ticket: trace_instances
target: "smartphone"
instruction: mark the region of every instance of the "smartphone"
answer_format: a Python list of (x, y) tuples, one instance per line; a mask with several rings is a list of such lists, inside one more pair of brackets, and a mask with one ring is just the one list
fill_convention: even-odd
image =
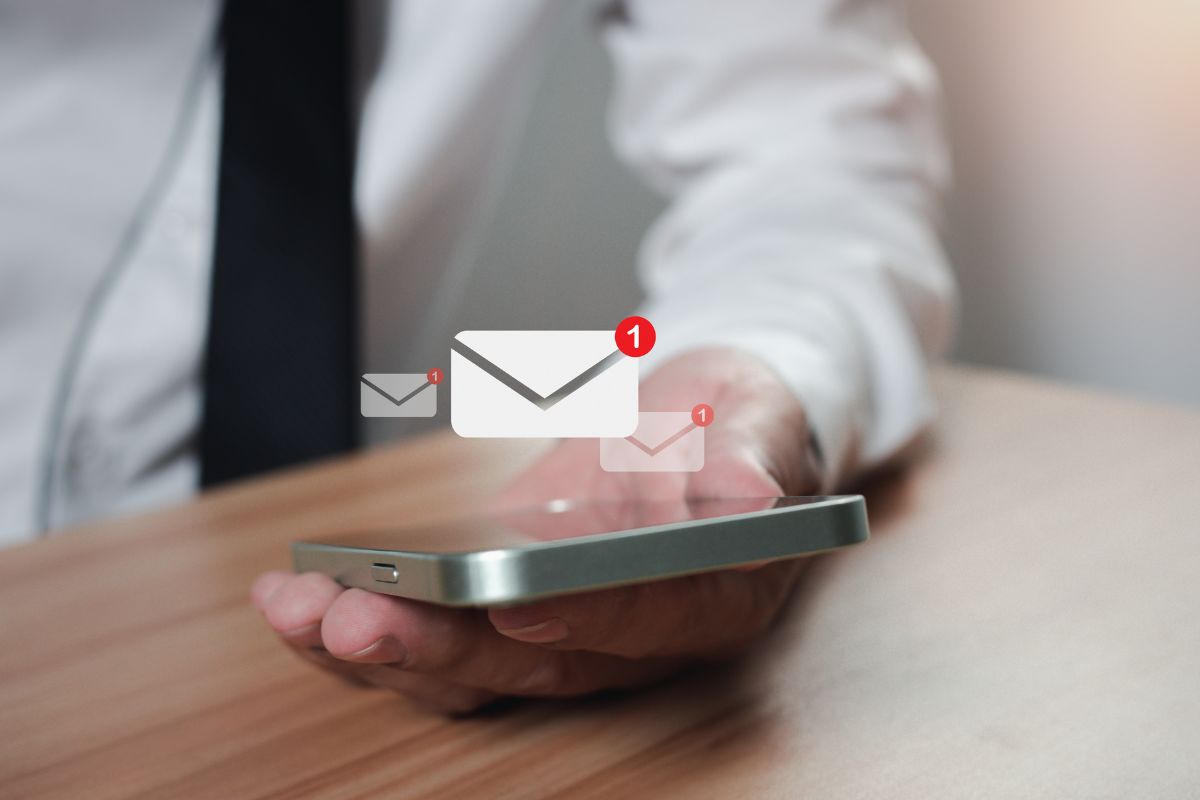
[(324, 572), (343, 585), (450, 606), (495, 606), (527, 602), (550, 596), (574, 593), (810, 555), (862, 542), (869, 538), (865, 504), (861, 495), (840, 496), (719, 499), (574, 504), (560, 501), (540, 508), (413, 527), (339, 535), (291, 544), (295, 570)]

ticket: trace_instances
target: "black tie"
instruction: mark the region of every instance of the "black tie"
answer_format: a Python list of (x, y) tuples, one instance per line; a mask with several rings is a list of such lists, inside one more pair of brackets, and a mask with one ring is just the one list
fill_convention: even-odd
[(223, 21), (224, 81), (215, 245), (205, 371), (204, 421), (200, 437), (201, 483), (207, 486), (350, 449), (355, 445), (357, 376), (355, 229), (352, 202), (353, 142), (350, 95), (348, 3), (337, 0), (227, 0)]

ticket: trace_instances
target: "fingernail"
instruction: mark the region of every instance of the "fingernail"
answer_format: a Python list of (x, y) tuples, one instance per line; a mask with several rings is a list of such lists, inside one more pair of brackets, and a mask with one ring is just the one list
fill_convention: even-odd
[(496, 627), (511, 630), (516, 630), (537, 625), (556, 617), (553, 607), (545, 603), (494, 608), (488, 613)]
[(301, 641), (305, 640), (320, 629), (320, 622), (302, 626), (284, 631), (279, 634), (284, 639), (296, 641)]
[(361, 650), (344, 657), (345, 660), (369, 663), (389, 664), (402, 662), (407, 658), (408, 652), (406, 647), (396, 638), (389, 636), (384, 636)]
[(535, 624), (516, 628), (497, 628), (504, 635), (522, 641), (533, 643), (552, 643), (561, 641), (567, 637), (569, 630), (565, 621), (556, 617)]

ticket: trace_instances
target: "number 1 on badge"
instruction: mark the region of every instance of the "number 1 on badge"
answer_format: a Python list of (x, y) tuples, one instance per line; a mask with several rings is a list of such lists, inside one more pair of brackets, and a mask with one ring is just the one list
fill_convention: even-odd
[(655, 344), (656, 334), (654, 327), (646, 318), (637, 316), (630, 316), (620, 322), (615, 331), (615, 337), (617, 348), (628, 357), (639, 358), (649, 353)]

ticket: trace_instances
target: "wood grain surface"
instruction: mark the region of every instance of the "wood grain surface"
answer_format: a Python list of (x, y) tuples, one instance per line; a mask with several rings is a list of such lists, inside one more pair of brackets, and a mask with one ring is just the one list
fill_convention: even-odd
[(287, 565), (289, 540), (342, 529), (453, 516), (500, 484), (532, 454), (528, 447), (441, 435), (217, 493), (165, 512), (92, 526), (0, 554), (0, 798), (530, 797), (1196, 798), (1200, 787), (1200, 415), (994, 373), (952, 369), (939, 376), (943, 412), (930, 446), (913, 467), (867, 486), (874, 539), (860, 548), (818, 559), (777, 629), (750, 657), (642, 692), (572, 701), (523, 702), (482, 717), (456, 721), (429, 716), (386, 693), (349, 687), (306, 666), (276, 642), (247, 601), (248, 582), (260, 570)]

